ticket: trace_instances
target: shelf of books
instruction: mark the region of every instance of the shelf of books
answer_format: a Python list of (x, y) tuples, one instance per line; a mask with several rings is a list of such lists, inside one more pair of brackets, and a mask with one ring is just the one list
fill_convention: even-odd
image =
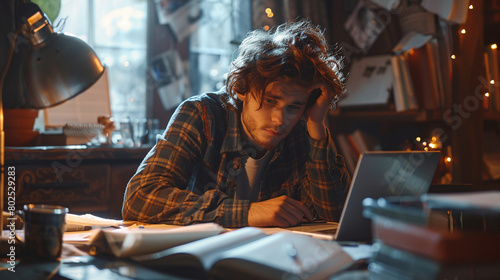
[[(405, 145), (406, 142), (415, 142), (415, 137), (434, 139), (433, 131), (440, 131), (442, 136), (437, 142), (442, 141), (436, 148), (442, 151), (446, 173), (441, 183), (467, 183), (481, 189), (484, 179), (498, 183), (500, 176), (500, 151), (482, 142), (489, 142), (491, 129), (500, 136), (500, 57), (496, 43), (484, 40), (486, 25), (483, 15), (488, 14), (500, 23), (500, 5), (493, 1), (472, 0), (468, 1), (401, 1), (398, 7), (370, 6), (367, 2), (382, 3), (384, 1), (359, 1), (379, 19), (377, 15), (390, 15), (384, 23), (387, 27), (396, 23), (402, 32), (386, 51), (371, 51), (369, 43), (377, 43), (377, 38), (366, 41), (362, 48), (354, 39), (354, 43), (363, 51), (348, 59), (347, 94), (339, 101), (337, 111), (330, 114), (330, 123), (339, 152), (344, 153), (348, 167), (353, 171), (359, 154), (371, 147), (359, 143), (360, 136), (355, 133), (358, 128), (362, 130), (368, 126), (371, 132), (377, 130), (375, 137), (381, 149), (414, 149), (419, 147)], [(369, 34), (376, 36), (384, 33), (382, 27)], [(406, 138), (402, 138), (403, 131), (411, 131)], [(487, 36), (500, 37), (496, 31)], [(387, 10), (380, 11), (381, 7)], [(350, 35), (355, 39), (355, 34)]]

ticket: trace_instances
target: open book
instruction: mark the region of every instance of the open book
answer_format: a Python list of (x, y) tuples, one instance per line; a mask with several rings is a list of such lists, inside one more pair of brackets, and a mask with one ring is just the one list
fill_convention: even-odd
[(138, 256), (158, 252), (176, 246), (208, 237), (216, 235), (224, 231), (222, 227), (214, 223), (205, 223), (186, 226), (174, 226), (162, 225), (159, 227), (132, 227), (110, 230), (96, 229), (90, 232), (89, 243), (96, 248), (98, 253), (104, 253), (113, 255), (122, 258)]
[(239, 279), (323, 279), (344, 269), (355, 261), (336, 242), (317, 239), (304, 235), (284, 231), (269, 235), (260, 229), (251, 227), (247, 227), (174, 247), (160, 252), (133, 258), (141, 263), (152, 268), (166, 270), (171, 273), (201, 279), (211, 278), (222, 279)]

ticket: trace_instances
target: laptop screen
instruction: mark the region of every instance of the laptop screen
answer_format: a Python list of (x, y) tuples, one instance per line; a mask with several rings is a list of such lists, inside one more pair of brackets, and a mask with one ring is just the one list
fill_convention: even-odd
[(362, 216), (362, 200), (368, 197), (376, 199), (381, 197), (396, 196), (419, 196), (427, 192), (429, 188), (440, 158), (440, 151), (427, 152), (423, 151), (384, 151), (382, 152), (368, 152), (361, 155), (359, 159), (355, 170), (345, 205), (343, 209), (335, 239), (338, 241), (358, 241), (371, 242), (371, 220)]

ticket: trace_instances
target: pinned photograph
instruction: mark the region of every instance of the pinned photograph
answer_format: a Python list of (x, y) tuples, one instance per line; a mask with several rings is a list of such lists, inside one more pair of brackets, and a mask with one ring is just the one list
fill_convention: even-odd
[(197, 27), (198, 22), (202, 15), (202, 11), (200, 7), (200, 0), (155, 0), (155, 6), (160, 24), (169, 24), (173, 32), (176, 37), (177, 41), (182, 41), (192, 33)]

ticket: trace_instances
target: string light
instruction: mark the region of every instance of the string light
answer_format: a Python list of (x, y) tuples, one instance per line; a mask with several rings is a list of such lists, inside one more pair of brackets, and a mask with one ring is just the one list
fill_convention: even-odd
[(267, 17), (271, 18), (274, 16), (274, 12), (273, 14), (272, 9), (268, 8), (266, 8), (265, 11), (267, 15)]
[(483, 95), (486, 97), (489, 97), (490, 96), (489, 92), (487, 92)]
[(491, 79), (493, 80), (490, 80), (490, 84), (494, 85), (495, 84), (495, 80)]
[(416, 137), (416, 141), (420, 142), (421, 141), (421, 137)]
[(445, 158), (445, 160), (447, 163), (451, 163), (452, 159), (450, 156), (449, 156)]
[(456, 57), (453, 53), (453, 55), (451, 55), (451, 59), (453, 60), (457, 58)]
[(265, 25), (264, 28), (265, 31), (267, 31), (271, 28), (267, 25)]
[(497, 44), (493, 44), (489, 46), (491, 47), (489, 48), (493, 49), (497, 49)]
[(466, 34), (466, 30), (465, 29), (461, 29), (460, 33), (462, 34)]
[(468, 10), (472, 10), (474, 8), (472, 4), (471, 5), (470, 4), (468, 8), (470, 9)]

